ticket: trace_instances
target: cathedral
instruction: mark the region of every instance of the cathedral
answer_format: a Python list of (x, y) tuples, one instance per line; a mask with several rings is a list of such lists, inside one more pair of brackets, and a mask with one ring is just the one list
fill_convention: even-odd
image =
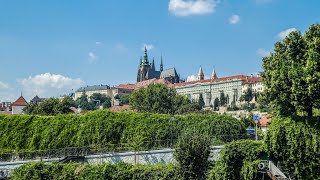
[(137, 82), (139, 82), (151, 79), (164, 79), (174, 84), (174, 83), (178, 83), (180, 82), (180, 78), (178, 74), (177, 73), (175, 68), (171, 68), (169, 69), (163, 70), (163, 64), (162, 57), (161, 55), (161, 60), (160, 69), (158, 72), (155, 67), (154, 57), (151, 63), (149, 62), (148, 57), (147, 50), (145, 47), (144, 57), (142, 58), (141, 56), (140, 60), (140, 64), (138, 70), (137, 78)]

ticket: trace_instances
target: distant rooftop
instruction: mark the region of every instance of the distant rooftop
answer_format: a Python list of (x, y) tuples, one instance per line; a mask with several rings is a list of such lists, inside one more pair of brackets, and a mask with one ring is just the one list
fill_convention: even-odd
[(28, 104), (24, 97), (22, 96), (21, 96), (11, 105), (14, 106), (27, 106)]
[(110, 86), (106, 85), (104, 85), (100, 84), (102, 85), (98, 85), (88, 86), (82, 87), (75, 91), (78, 92), (89, 91), (104, 90), (110, 89)]
[(179, 87), (189, 85), (200, 83), (220, 82), (224, 81), (233, 80), (241, 80), (245, 82), (246, 84), (250, 84), (254, 83), (261, 82), (261, 77), (259, 76), (251, 76), (241, 75), (237, 75), (235, 76), (230, 76), (218, 78), (212, 79), (199, 80), (186, 82), (178, 83), (174, 84), (174, 87)]

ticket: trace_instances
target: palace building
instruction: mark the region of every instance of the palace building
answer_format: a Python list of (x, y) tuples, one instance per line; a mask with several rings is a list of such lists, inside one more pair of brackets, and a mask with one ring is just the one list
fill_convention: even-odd
[(138, 69), (137, 78), (137, 82), (141, 82), (147, 80), (154, 79), (164, 79), (172, 83), (178, 83), (180, 82), (180, 78), (175, 68), (172, 68), (164, 70), (163, 68), (163, 64), (162, 55), (161, 58), (160, 69), (158, 72), (155, 67), (154, 57), (151, 63), (149, 62), (147, 50), (145, 47), (144, 57), (142, 58), (141, 56), (140, 61), (140, 63)]
[(178, 94), (185, 95), (190, 99), (197, 101), (199, 98), (200, 94), (202, 94), (205, 104), (207, 107), (214, 104), (214, 101), (217, 97), (218, 99), (223, 92), (226, 97), (227, 101), (227, 105), (231, 105), (231, 102), (234, 101), (236, 105), (240, 105), (240, 97), (249, 87), (255, 92), (263, 92), (263, 86), (261, 81), (261, 77), (252, 75), (248, 76), (244, 75), (239, 75), (223, 77), (218, 78), (214, 68), (210, 79), (204, 79), (204, 74), (201, 66), (200, 67), (197, 80), (188, 82), (177, 83), (173, 85), (175, 88)]

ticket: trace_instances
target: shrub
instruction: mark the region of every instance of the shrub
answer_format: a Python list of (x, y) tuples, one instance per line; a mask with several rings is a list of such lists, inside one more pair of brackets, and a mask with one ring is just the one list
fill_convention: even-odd
[(46, 164), (42, 162), (33, 163), (25, 164), (15, 169), (11, 175), (10, 179), (15, 180), (43, 179), (68, 179), (72, 180), (85, 179), (108, 179), (121, 180), (134, 179), (138, 180), (153, 179), (164, 179), (162, 180), (171, 179), (182, 179), (176, 171), (176, 167), (172, 164), (160, 165), (141, 165), (135, 166), (128, 164), (122, 163), (113, 165), (109, 164), (89, 165), (85, 165), (74, 163), (63, 164), (57, 163)]
[(141, 150), (162, 147), (163, 145), (159, 141), (171, 139), (177, 139), (184, 130), (191, 127), (203, 133), (207, 133), (211, 136), (225, 134), (240, 134), (245, 133), (245, 129), (242, 123), (236, 119), (228, 116), (209, 114), (202, 114), (178, 115), (172, 120), (169, 115), (161, 114), (140, 113), (130, 112), (113, 112), (105, 110), (101, 110), (88, 113), (84, 115), (70, 115), (47, 116), (27, 115), (14, 115), (12, 116), (0, 115), (0, 158), (2, 153), (9, 151), (37, 150), (54, 149), (68, 147), (73, 147), (110, 148), (105, 150), (118, 150), (121, 143), (129, 144), (136, 144), (138, 138)]
[(182, 134), (179, 138), (176, 146), (174, 156), (178, 164), (180, 172), (185, 179), (205, 179), (205, 173), (209, 164), (208, 160), (210, 153), (210, 138), (208, 135), (200, 133), (194, 130), (188, 130)]
[(255, 173), (255, 169), (253, 168), (251, 163), (259, 159), (259, 157), (263, 151), (263, 146), (262, 142), (258, 141), (246, 140), (239, 140), (241, 141), (236, 141), (226, 144), (224, 148), (220, 152), (219, 158), (217, 162), (215, 162), (214, 166), (210, 172), (209, 179), (226, 180), (230, 180), (247, 179), (244, 177), (251, 177)]
[(320, 117), (308, 117), (310, 118), (302, 117), (293, 117), (289, 118), (279, 117), (273, 117), (272, 122), (269, 128), (265, 139), (266, 149), (269, 154), (274, 157), (278, 160), (283, 161), (285, 168), (288, 172), (293, 174), (300, 179), (312, 179), (315, 177), (320, 177)]

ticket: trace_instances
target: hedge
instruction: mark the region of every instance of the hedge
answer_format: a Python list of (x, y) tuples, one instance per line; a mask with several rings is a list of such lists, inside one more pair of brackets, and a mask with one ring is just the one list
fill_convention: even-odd
[(121, 146), (137, 146), (142, 149), (152, 149), (159, 145), (154, 142), (170, 139), (177, 139), (180, 134), (186, 129), (192, 128), (202, 132), (208, 133), (210, 136), (225, 134), (224, 135), (245, 133), (244, 125), (236, 119), (229, 116), (210, 114), (202, 114), (178, 115), (172, 120), (170, 115), (128, 112), (114, 112), (103, 110), (88, 113), (84, 115), (70, 115), (45, 116), (31, 115), (14, 115), (10, 116), (4, 115), (0, 115), (0, 152), (25, 151), (25, 150), (32, 151), (36, 150), (57, 149), (67, 147), (88, 147), (95, 148), (108, 147)]
[(90, 165), (86, 164), (86, 165), (75, 163), (70, 163), (66, 164), (56, 163), (46, 164), (42, 162), (33, 163), (25, 164), (15, 169), (11, 175), (9, 179), (16, 180), (45, 179), (66, 180), (64, 179), (73, 180), (81, 180), (88, 179), (101, 180), (110, 179), (121, 180), (134, 179), (138, 180), (153, 179), (169, 179), (182, 179), (180, 175), (176, 171), (176, 167), (171, 164), (147, 165), (133, 165), (122, 163), (113, 165), (109, 164)]
[(300, 179), (320, 179), (320, 117), (273, 117), (272, 122), (270, 126), (265, 139), (266, 149), (270, 156), (275, 158), (275, 159), (283, 162), (285, 169), (288, 173), (293, 175)]
[(211, 171), (210, 172), (209, 179), (216, 180), (239, 180), (245, 179), (243, 180), (259, 179), (257, 172), (257, 168), (256, 166), (259, 162), (260, 156), (264, 153), (264, 149), (262, 141), (244, 140), (239, 141), (234, 141), (225, 145), (223, 149), (221, 149), (218, 161), (215, 162)]

